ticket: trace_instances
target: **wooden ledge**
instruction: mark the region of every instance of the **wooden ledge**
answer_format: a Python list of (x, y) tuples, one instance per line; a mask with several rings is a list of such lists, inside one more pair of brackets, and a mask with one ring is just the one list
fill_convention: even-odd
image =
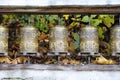
[(36, 64), (19, 64), (15, 65), (11, 64), (0, 64), (0, 70), (15, 70), (19, 69), (24, 70), (24, 69), (28, 70), (26, 69), (31, 70), (50, 70), (57, 71), (55, 70), (60, 71), (74, 71), (72, 70), (77, 71), (120, 71), (120, 65), (82, 65), (72, 66), (70, 65), (66, 66), (54, 65), (50, 65)]
[(50, 6), (42, 7), (38, 6), (40, 7), (30, 6), (0, 6), (0, 13), (30, 13), (34, 14), (32, 13), (36, 14), (34, 13), (41, 14), (58, 14), (62, 13), (67, 14), (73, 13), (76, 14), (82, 13), (80, 14), (90, 14), (88, 13), (93, 14), (116, 14), (120, 13), (120, 5), (101, 5), (97, 6), (99, 5), (93, 6), (86, 6), (88, 5), (80, 6), (76, 6), (72, 5), (70, 6)]

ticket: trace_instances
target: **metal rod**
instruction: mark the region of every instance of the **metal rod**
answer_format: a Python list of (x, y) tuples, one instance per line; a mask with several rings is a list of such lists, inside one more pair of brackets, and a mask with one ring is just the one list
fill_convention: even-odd
[(30, 64), (30, 56), (28, 56), (28, 64)]
[(90, 14), (88, 14), (88, 23), (90, 26)]
[(28, 15), (28, 25), (30, 25), (30, 20), (31, 22), (30, 18), (30, 15)]
[(88, 56), (88, 64), (92, 63), (91, 62), (91, 56)]
[(61, 14), (58, 14), (58, 25), (60, 25), (61, 19)]
[(59, 55), (57, 56), (58, 64), (60, 64), (60, 56)]
[(119, 16), (119, 23), (118, 23), (120, 26), (120, 13)]
[(120, 63), (120, 55), (119, 57), (119, 65)]

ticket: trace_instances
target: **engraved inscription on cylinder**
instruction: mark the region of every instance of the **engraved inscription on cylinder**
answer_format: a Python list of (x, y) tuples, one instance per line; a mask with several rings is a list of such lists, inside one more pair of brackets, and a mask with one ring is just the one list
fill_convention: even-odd
[(67, 36), (68, 33), (67, 28), (63, 27), (65, 26), (58, 26), (60, 25), (56, 26), (50, 30), (50, 41), (49, 45), (50, 49), (50, 52), (68, 52), (68, 39), (67, 41), (68, 35)]
[(98, 40), (99, 42), (98, 36), (98, 32), (97, 28), (93, 27), (89, 25), (86, 26), (82, 28), (81, 27), (80, 34), (80, 52), (87, 53), (87, 52), (91, 52), (98, 53), (99, 51), (99, 45)]
[(38, 51), (38, 37), (37, 39), (38, 35), (38, 31), (37, 28), (30, 26), (25, 27), (21, 28), (20, 32), (21, 31), (20, 33), (21, 35), (20, 51), (22, 53), (24, 52), (29, 53), (37, 53)]
[(114, 26), (116, 27), (111, 28), (110, 36), (110, 40), (111, 50), (112, 53), (120, 53), (120, 26), (118, 25)]
[(8, 53), (8, 28), (4, 27), (5, 26), (0, 26), (0, 53)]

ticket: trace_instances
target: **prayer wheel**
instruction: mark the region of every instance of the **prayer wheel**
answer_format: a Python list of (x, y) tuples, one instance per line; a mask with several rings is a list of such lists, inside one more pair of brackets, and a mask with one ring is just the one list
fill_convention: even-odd
[(68, 37), (68, 32), (67, 28), (63, 27), (65, 26), (60, 26), (58, 25), (56, 26), (52, 28), (51, 27), (50, 34), (50, 41), (49, 45), (50, 49), (50, 52), (55, 52), (53, 53), (60, 52), (68, 52), (68, 39), (67, 41)]
[(110, 40), (111, 50), (112, 53), (120, 53), (120, 25), (116, 25), (115, 27), (111, 28), (110, 36)]
[(0, 53), (4, 53), (8, 54), (8, 28), (4, 27), (5, 26), (0, 26)]
[(96, 28), (92, 26), (88, 25), (80, 29), (80, 52), (83, 53), (89, 53), (93, 52), (94, 53), (98, 53), (99, 51), (99, 45), (98, 41), (99, 41), (98, 35), (98, 31), (97, 28)]
[(22, 27), (20, 30), (21, 39), (20, 46), (20, 53), (37, 53), (38, 51), (38, 37), (37, 39), (38, 35), (38, 31), (37, 28), (36, 28), (32, 26), (25, 26), (27, 27)]

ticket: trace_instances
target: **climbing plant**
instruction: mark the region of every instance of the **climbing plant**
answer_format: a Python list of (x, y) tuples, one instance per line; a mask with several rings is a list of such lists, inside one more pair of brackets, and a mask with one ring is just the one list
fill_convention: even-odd
[[(27, 25), (31, 25), (39, 29), (40, 34), (38, 38), (39, 42), (39, 49), (38, 51), (44, 55), (45, 55), (44, 57), (38, 58), (31, 57), (33, 64), (35, 60), (36, 62), (34, 63), (42, 63), (46, 64), (57, 63), (57, 61), (55, 58), (46, 56), (47, 51), (48, 53), (49, 51), (49, 32), (52, 27), (54, 27), (59, 24), (62, 25), (64, 25), (68, 30), (68, 34), (69, 51), (76, 54), (77, 53), (79, 52), (79, 47), (80, 49), (79, 43), (80, 45), (80, 39), (79, 35), (80, 31), (80, 28), (87, 26), (85, 25), (90, 25), (96, 27), (98, 30), (98, 32), (100, 48), (99, 52), (102, 53), (104, 53), (104, 55), (108, 55), (110, 53), (109, 36), (110, 32), (110, 28), (115, 24), (115, 20), (114, 15), (102, 15), (104, 14), (94, 15), (92, 14), (88, 16), (89, 15), (79, 14), (64, 14), (59, 16), (54, 14), (41, 15), (35, 14), (1, 14), (0, 17), (0, 24), (6, 27), (7, 26), (12, 29), (8, 30), (10, 31), (9, 36), (9, 45), (10, 43), (9, 49), (9, 53), (10, 57), (1, 57), (0, 59), (0, 63), (2, 63), (7, 62), (5, 63), (12, 64), (22, 64), (25, 60), (25, 63), (28, 59), (29, 58), (24, 56), (18, 57), (16, 57), (19, 52), (19, 45), (20, 41), (19, 36), (19, 28)], [(78, 58), (78, 56), (72, 54), (72, 56), (70, 57), (62, 57), (62, 61), (59, 63), (64, 65), (69, 64), (75, 65), (80, 64), (80, 62), (74, 59)], [(103, 57), (100, 57), (100, 59), (103, 59)], [(105, 58), (104, 60), (106, 61)], [(95, 63), (97, 63), (96, 61)], [(5, 61), (4, 60), (5, 58)], [(111, 63), (111, 60), (110, 61)]]
[[(81, 27), (85, 27), (84, 26), (89, 24), (89, 20), (90, 21), (90, 25), (94, 26), (94, 27), (98, 28), (99, 37), (101, 46), (100, 49), (100, 51), (105, 53), (109, 53), (109, 48), (110, 49), (109, 45), (108, 41), (109, 43), (109, 36), (105, 36), (109, 34), (110, 29), (115, 22), (114, 15), (102, 15), (104, 14), (97, 15), (93, 15), (91, 14), (89, 18), (88, 15), (78, 14), (63, 14), (60, 19), (60, 23), (59, 24), (58, 15), (38, 15), (34, 14), (36, 15), (31, 14), (33, 15), (21, 14), (23, 15), (17, 14), (4, 14), (1, 16), (2, 22), (1, 20), (1, 24), (6, 25), (8, 25), (12, 23), (17, 21), (24, 26), (29, 24), (34, 26), (38, 28), (42, 36), (43, 37), (47, 35), (48, 36), (50, 28), (55, 26), (56, 25), (60, 24), (66, 26), (68, 28), (69, 34), (69, 47), (70, 51), (74, 52), (79, 51), (79, 46), (80, 48), (79, 44), (80, 42), (79, 35), (79, 31)], [(106, 46), (107, 43), (108, 50), (106, 50), (106, 51), (102, 49), (102, 48)]]

